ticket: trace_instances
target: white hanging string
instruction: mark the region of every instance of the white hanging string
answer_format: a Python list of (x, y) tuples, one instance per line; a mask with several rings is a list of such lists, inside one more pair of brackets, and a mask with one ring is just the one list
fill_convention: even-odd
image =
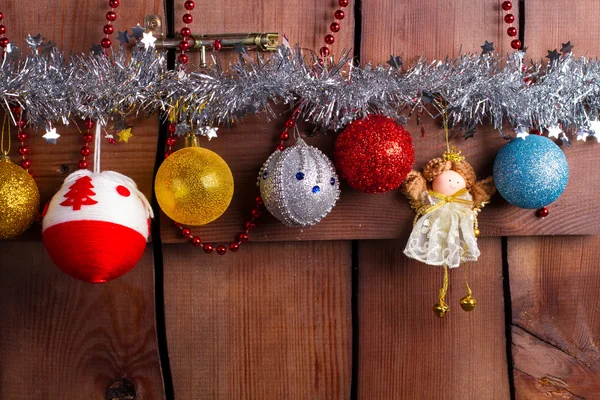
[(95, 174), (100, 173), (100, 164), (101, 148), (100, 150), (101, 144), (101, 124), (97, 121), (96, 128), (95, 136), (94, 151), (94, 164), (93, 171)]

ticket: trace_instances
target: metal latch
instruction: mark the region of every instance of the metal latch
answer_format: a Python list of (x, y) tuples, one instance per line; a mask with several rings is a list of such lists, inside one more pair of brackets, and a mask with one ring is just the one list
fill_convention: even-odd
[[(201, 60), (200, 67), (206, 67), (206, 51), (214, 51), (218, 43), (220, 50), (233, 49), (238, 45), (242, 45), (252, 50), (267, 52), (276, 50), (278, 43), (279, 33), (226, 33), (224, 34), (209, 34), (193, 35), (189, 37), (190, 47), (187, 51), (197, 51), (201, 52)], [(162, 18), (158, 15), (151, 14), (145, 17), (144, 22), (144, 26), (157, 37), (156, 46), (157, 49), (176, 49), (183, 37), (179, 36), (173, 39), (168, 39), (164, 37), (162, 29), (163, 25)]]

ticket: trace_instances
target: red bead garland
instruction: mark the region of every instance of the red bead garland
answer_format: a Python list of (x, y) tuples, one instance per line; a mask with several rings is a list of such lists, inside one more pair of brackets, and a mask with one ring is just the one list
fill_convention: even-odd
[(21, 156), (20, 166), (23, 168), (33, 176), (29, 169), (31, 166), (31, 160), (27, 158), (30, 150), (28, 146), (24, 145), (29, 135), (24, 131), (24, 129), (28, 123), (23, 119), (21, 107), (19, 106), (11, 106), (11, 112), (15, 121), (17, 121), (17, 129), (18, 129), (16, 138), (20, 142), (20, 146), (18, 148), (18, 152)]
[(335, 37), (333, 34), (339, 32), (341, 28), (339, 22), (340, 20), (344, 19), (345, 13), (343, 9), (349, 5), (349, 0), (338, 0), (338, 4), (341, 8), (334, 12), (335, 21), (329, 25), (329, 30), (333, 33), (331, 34), (327, 34), (324, 38), (325, 46), (320, 48), (319, 53), (322, 58), (327, 58), (331, 53), (329, 46), (333, 45), (335, 41)]
[[(2, 12), (0, 12), (0, 47), (5, 48), (7, 47), (10, 42), (8, 38), (4, 36), (7, 30), (6, 29), (5, 25), (1, 24), (1, 20), (2, 21), (4, 16)], [(4, 53), (5, 52), (1, 53), (4, 54)]]
[[(510, 12), (513, 6), (513, 4), (509, 1), (503, 1), (501, 8), (508, 13), (504, 16), (504, 20), (509, 26), (507, 29), (507, 35), (512, 38), (516, 37), (518, 34), (517, 28), (513, 26), (515, 19), (514, 15)], [(519, 50), (522, 46), (522, 42), (516, 38), (511, 41), (511, 47), (516, 50)]]
[(95, 128), (95, 122), (90, 119), (86, 119), (84, 123), (86, 129), (86, 133), (82, 137), (84, 144), (80, 151), (81, 156), (82, 154), (82, 159), (79, 161), (78, 166), (79, 169), (87, 169), (89, 164), (86, 158), (88, 156), (92, 153), (89, 147), (89, 143), (91, 143), (93, 139), (93, 135), (91, 131)]
[(180, 65), (184, 65), (188, 63), (189, 57), (184, 53), (190, 48), (193, 43), (193, 38), (191, 38), (192, 32), (188, 24), (193, 23), (193, 17), (190, 12), (195, 8), (195, 3), (191, 0), (186, 0), (184, 3), (184, 7), (188, 12), (183, 15), (182, 20), (185, 25), (181, 30), (182, 39), (179, 44), (179, 49), (181, 50), (181, 54), (177, 57)]
[[(105, 37), (101, 41), (101, 45), (105, 55), (108, 48), (112, 47), (112, 41), (109, 36), (114, 33), (114, 26), (111, 24), (117, 19), (117, 15), (115, 9), (119, 7), (121, 1), (117, 0), (109, 0), (108, 3), (109, 7), (112, 9), (106, 13), (106, 20), (108, 21), (106, 25), (104, 25), (103, 30)], [(81, 162), (80, 160), (79, 166), (81, 170), (87, 168), (87, 162)]]
[(175, 222), (174, 223), (180, 230), (181, 236), (188, 239), (194, 247), (202, 247), (203, 251), (208, 254), (212, 253), (214, 251), (220, 255), (225, 255), (228, 249), (233, 252), (237, 252), (239, 249), (242, 243), (246, 243), (249, 239), (249, 233), (255, 226), (255, 221), (262, 214), (261, 209), (263, 202), (261, 197), (257, 196), (255, 200), (255, 206), (252, 210), (251, 215), (252, 215), (251, 219), (244, 224), (242, 232), (238, 234), (235, 241), (230, 242), (228, 246), (222, 245), (215, 245), (211, 243), (203, 243), (202, 239), (198, 236), (194, 236), (190, 228), (179, 223)]

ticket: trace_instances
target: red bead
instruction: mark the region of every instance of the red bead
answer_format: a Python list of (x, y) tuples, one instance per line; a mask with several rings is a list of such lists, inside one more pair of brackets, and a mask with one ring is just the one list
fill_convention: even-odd
[(3, 48), (7, 47), (10, 42), (8, 38), (0, 38), (0, 47), (4, 47)]
[(83, 140), (85, 143), (89, 143), (92, 142), (93, 138), (94, 137), (90, 134), (84, 134), (83, 136)]
[(116, 140), (113, 138), (108, 138), (107, 141), (111, 144), (116, 144)]
[(103, 27), (103, 32), (108, 35), (112, 34), (114, 31), (114, 26), (110, 24), (108, 24)]
[(290, 118), (291, 119), (286, 120), (285, 125), (286, 128), (290, 129), (294, 127), (295, 125), (295, 124), (294, 120)]
[(517, 36), (517, 29), (514, 27), (509, 27), (507, 30), (507, 32), (508, 36), (512, 37)]
[(164, 157), (165, 159), (169, 157), (169, 156), (173, 154), (173, 152), (169, 150), (164, 153)]
[(0, 34), (5, 34), (6, 32), (6, 27), (4, 25), (0, 25)]
[(238, 241), (243, 242), (247, 242), (249, 238), (248, 234), (244, 233), (240, 233), (238, 236)]
[(549, 214), (549, 209), (546, 207), (542, 207), (544, 208), (541, 208), (536, 211), (536, 215), (540, 218), (544, 218), (548, 216)]
[(193, 236), (192, 242), (193, 246), (198, 247), (200, 247), (202, 245), (201, 238), (196, 236), (194, 238)]
[(0, 21), (4, 20), (3, 19), (3, 14), (4, 13), (0, 12)]
[(14, 116), (16, 116), (20, 115), (21, 111), (21, 107), (19, 106), (13, 106), (12, 108), (11, 106), (11, 111)]
[(345, 15), (344, 11), (342, 10), (336, 10), (334, 14), (335, 19), (340, 20), (344, 19)]
[(195, 6), (194, 2), (191, 0), (187, 0), (184, 4), (185, 9), (188, 10), (193, 10)]
[(515, 20), (515, 18), (513, 14), (506, 14), (504, 18), (504, 21), (509, 24), (513, 23)]
[(31, 161), (26, 159), (22, 159), (24, 160), (21, 160), (20, 164), (23, 168), (28, 169), (31, 165)]
[(508, 11), (512, 9), (512, 3), (509, 1), (504, 1), (502, 4), (502, 9), (506, 11)]
[(255, 227), (255, 223), (249, 221), (245, 223), (244, 226), (246, 230), (251, 230)]
[(255, 203), (258, 205), (262, 205), (263, 204), (263, 200), (261, 196), (257, 196), (255, 199)]
[(171, 133), (175, 133), (177, 125), (178, 124), (173, 123), (169, 123), (168, 126), (168, 131)]
[(19, 128), (23, 128), (27, 125), (27, 121), (25, 120), (20, 120), (18, 123)]
[(192, 237), (191, 236), (191, 230), (188, 228), (183, 228), (181, 231), (182, 236), (186, 238)]
[(185, 54), (180, 54), (178, 57), (178, 61), (182, 64), (187, 64), (189, 59), (187, 55)]
[(235, 252), (237, 252), (238, 251), (240, 246), (239, 245), (238, 243), (230, 243), (229, 247), (230, 251)]
[(261, 210), (259, 209), (253, 209), (252, 212), (252, 216), (253, 218), (257, 218), (260, 217), (261, 213)]
[(284, 141), (287, 141), (289, 138), (289, 133), (285, 131), (280, 134), (280, 139)]
[(212, 252), (214, 248), (213, 247), (212, 245), (207, 243), (203, 245), (204, 252), (207, 253), (207, 254)]
[(189, 49), (189, 44), (186, 40), (182, 40), (181, 42), (180, 40), (179, 46), (180, 50), (185, 51)]
[(120, 3), (119, 4), (119, 0), (109, 0), (109, 5), (111, 8), (115, 8), (119, 7)]
[(520, 49), (522, 45), (521, 41), (516, 39), (512, 41), (511, 42), (511, 47), (516, 50)]
[(332, 32), (336, 33), (340, 31), (340, 24), (336, 22), (334, 22), (330, 24), (330, 28), (331, 32)]
[(188, 37), (191, 35), (191, 29), (188, 27), (183, 27), (180, 32), (182, 36), (187, 38)]
[(329, 48), (327, 47), (322, 47), (320, 50), (320, 54), (322, 57), (326, 57), (329, 56), (330, 52)]
[(349, 0), (338, 0), (338, 3), (340, 7), (347, 7), (349, 4)]
[(189, 24), (193, 22), (193, 16), (190, 14), (188, 13), (183, 15), (182, 20), (184, 23)]
[(90, 119), (86, 119), (85, 121), (85, 125), (86, 129), (93, 129), (95, 127), (95, 123), (94, 121)]
[(107, 11), (106, 18), (107, 20), (112, 22), (116, 20), (117, 18), (117, 14), (113, 11), (109, 11), (108, 13)]
[(275, 151), (283, 151), (285, 148), (285, 146), (281, 144), (280, 144), (275, 147)]
[(112, 41), (108, 38), (103, 38), (101, 41), (101, 46), (106, 49), (110, 47), (112, 45)]
[(332, 45), (335, 41), (335, 39), (333, 35), (331, 34), (329, 34), (325, 36), (324, 40), (326, 44)]
[(90, 155), (91, 151), (89, 147), (85, 146), (81, 148), (80, 153), (82, 156), (86, 157)]
[(28, 154), (29, 152), (29, 148), (27, 146), (23, 146), (23, 145), (18, 148), (19, 155), (24, 156)]
[(227, 248), (225, 246), (221, 245), (219, 245), (216, 250), (219, 255), (223, 255), (226, 254)]
[(215, 40), (213, 46), (214, 50), (216, 51), (220, 51), (222, 48), (222, 44), (220, 40)]
[(88, 162), (85, 160), (80, 160), (78, 164), (78, 168), (81, 169), (87, 169), (88, 167)]
[(28, 137), (27, 133), (25, 132), (19, 132), (17, 135), (17, 140), (21, 141), (19, 142), (24, 142)]
[(167, 145), (169, 146), (173, 146), (176, 142), (176, 138), (174, 137), (171, 137), (167, 138)]

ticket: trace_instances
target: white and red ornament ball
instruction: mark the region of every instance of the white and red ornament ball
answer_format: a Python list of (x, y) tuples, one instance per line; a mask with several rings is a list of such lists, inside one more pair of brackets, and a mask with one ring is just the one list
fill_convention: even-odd
[(93, 283), (102, 283), (122, 276), (134, 267), (143, 255), (150, 232), (150, 220), (153, 216), (152, 210), (146, 198), (138, 189), (134, 181), (124, 175), (111, 171), (93, 173), (87, 170), (80, 170), (69, 175), (43, 212), (43, 242), (51, 258), (57, 267), (67, 274), (80, 280)]

